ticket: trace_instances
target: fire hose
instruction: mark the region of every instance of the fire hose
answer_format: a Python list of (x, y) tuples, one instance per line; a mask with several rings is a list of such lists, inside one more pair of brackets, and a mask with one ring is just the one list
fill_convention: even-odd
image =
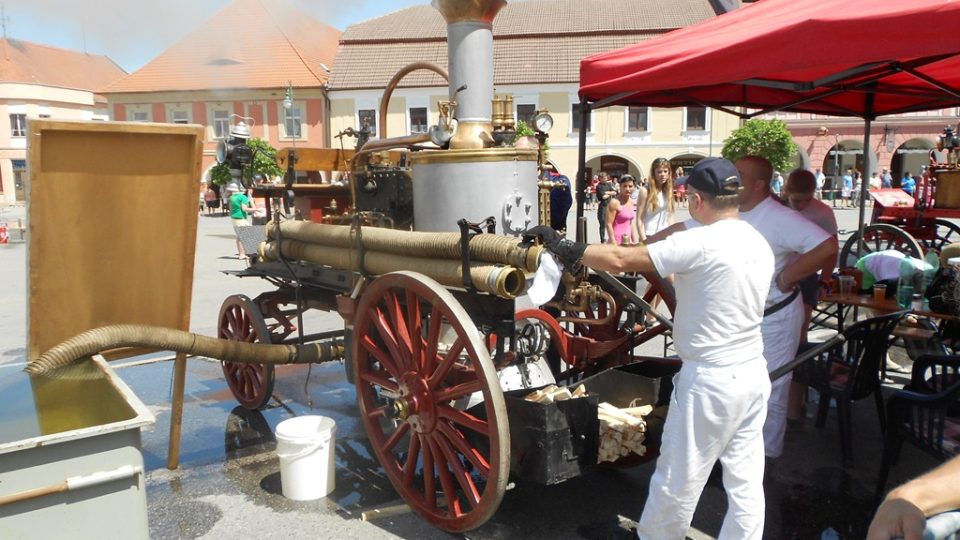
[(322, 342), (297, 345), (250, 343), (220, 339), (168, 328), (144, 325), (121, 324), (102, 327), (86, 331), (55, 346), (27, 364), (25, 371), (31, 374), (49, 374), (53, 371), (100, 352), (121, 347), (140, 347), (170, 351), (240, 363), (277, 364), (299, 364), (324, 362), (342, 358), (344, 351), (343, 343)]
[[(420, 232), (371, 227), (362, 229), (362, 247), (367, 250), (414, 257), (461, 260), (461, 234), (454, 232)], [(472, 260), (508, 265), (530, 272), (537, 271), (543, 247), (519, 243), (516, 238), (490, 234), (477, 234), (469, 239), (469, 253)], [(285, 240), (295, 240), (332, 247), (355, 248), (357, 244), (356, 233), (350, 226), (321, 224), (304, 221), (285, 221), (280, 223), (280, 237)], [(277, 236), (275, 222), (265, 225), (267, 237), (274, 240)]]
[[(445, 286), (462, 288), (464, 267), (461, 244), (462, 240), (460, 233), (414, 232), (372, 227), (363, 228), (360, 234), (356, 228), (344, 225), (319, 224), (299, 221), (286, 221), (277, 226), (273, 221), (266, 226), (268, 241), (261, 243), (257, 251), (263, 261), (290, 259), (328, 266), (342, 270), (367, 272), (378, 275), (400, 270), (418, 271)], [(543, 247), (519, 243), (517, 239), (493, 234), (477, 234), (468, 239), (470, 281), (477, 290), (508, 299), (516, 298), (526, 290), (526, 272), (536, 271)]]

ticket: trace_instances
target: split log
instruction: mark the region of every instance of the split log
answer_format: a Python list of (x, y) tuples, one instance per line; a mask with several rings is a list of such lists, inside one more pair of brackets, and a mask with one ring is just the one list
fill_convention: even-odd
[(646, 424), (643, 417), (653, 411), (651, 406), (631, 407), (623, 409), (614, 406), (606, 402), (598, 404), (598, 414), (600, 421), (600, 442), (598, 450), (598, 462), (611, 462), (630, 454), (644, 455), (647, 450), (644, 444), (645, 438)]

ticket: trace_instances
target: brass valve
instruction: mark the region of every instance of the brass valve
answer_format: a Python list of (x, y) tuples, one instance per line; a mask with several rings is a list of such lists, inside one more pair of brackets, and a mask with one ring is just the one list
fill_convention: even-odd
[(591, 317), (577, 317), (566, 315), (557, 317), (557, 322), (566, 322), (578, 324), (587, 324), (604, 325), (610, 322), (617, 311), (615, 298), (600, 287), (585, 280), (581, 280), (565, 271), (562, 278), (566, 292), (560, 301), (550, 302), (545, 305), (567, 313), (600, 313), (599, 304), (606, 303), (606, 314), (603, 318)]

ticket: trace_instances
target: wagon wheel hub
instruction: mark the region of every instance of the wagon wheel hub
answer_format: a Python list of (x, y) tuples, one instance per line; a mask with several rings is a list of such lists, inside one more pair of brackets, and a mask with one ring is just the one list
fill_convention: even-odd
[(393, 402), (393, 407), (396, 412), (396, 419), (408, 422), (417, 433), (430, 433), (435, 429), (437, 421), (437, 414), (432, 392), (428, 386), (428, 382), (416, 373), (408, 372), (402, 376), (399, 386), (400, 392), (400, 398)]

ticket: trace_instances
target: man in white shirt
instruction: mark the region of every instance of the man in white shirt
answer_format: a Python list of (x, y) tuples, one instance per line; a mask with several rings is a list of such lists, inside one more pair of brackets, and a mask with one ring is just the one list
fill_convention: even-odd
[(815, 174), (816, 184), (816, 188), (815, 195), (818, 200), (822, 199), (822, 191), (826, 181), (826, 177), (823, 173), (819, 167)]
[[(774, 170), (766, 159), (758, 156), (747, 156), (736, 162), (743, 188), (740, 194), (740, 218), (753, 225), (767, 241), (775, 256), (775, 271), (766, 304), (762, 327), (764, 354), (770, 372), (795, 358), (800, 340), (800, 330), (804, 313), (797, 282), (822, 268), (831, 267), (837, 257), (838, 242), (817, 225), (772, 198), (769, 185)], [(773, 382), (764, 429), (764, 441), (767, 457), (774, 458), (781, 456), (786, 425), (786, 412), (791, 373)]]
[(770, 386), (760, 330), (763, 308), (773, 276), (773, 254), (761, 235), (737, 216), (739, 178), (733, 164), (722, 158), (705, 158), (694, 167), (687, 181), (690, 215), (701, 225), (672, 235), (657, 243), (637, 246), (587, 245), (561, 238), (549, 228), (537, 227), (528, 232), (543, 237), (545, 248), (555, 254), (568, 269), (576, 269), (580, 263), (596, 269), (619, 272), (656, 270), (660, 275), (674, 274), (677, 299), (673, 336), (683, 365), (675, 380), (675, 386), (663, 431), (661, 451), (637, 532), (640, 539), (682, 540), (686, 535), (703, 488), (717, 459), (723, 464), (723, 483), (730, 503), (718, 538), (761, 539), (765, 509), (762, 483), (764, 466), (762, 432)]

